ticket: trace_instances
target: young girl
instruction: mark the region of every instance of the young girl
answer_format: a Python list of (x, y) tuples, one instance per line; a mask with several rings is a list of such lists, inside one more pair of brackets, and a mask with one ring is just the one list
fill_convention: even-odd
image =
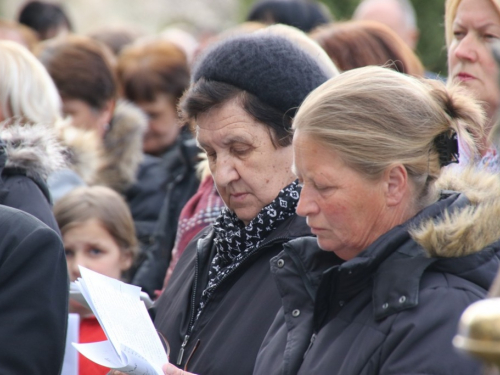
[[(133, 221), (127, 205), (120, 195), (106, 187), (95, 186), (77, 188), (59, 200), (54, 207), (54, 214), (63, 237), (70, 280), (75, 281), (80, 275), (78, 266), (83, 266), (94, 271), (113, 278), (122, 279), (127, 271), (131, 266), (138, 249)], [(91, 311), (74, 301), (70, 300), (69, 312), (80, 314), (80, 343), (103, 341), (107, 339), (97, 320), (93, 315)], [(92, 362), (83, 356), (79, 354), (79, 375), (107, 374), (109, 370)]]

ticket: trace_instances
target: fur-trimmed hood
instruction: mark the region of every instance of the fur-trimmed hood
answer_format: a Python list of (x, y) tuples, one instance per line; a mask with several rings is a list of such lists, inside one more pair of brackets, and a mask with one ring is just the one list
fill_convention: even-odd
[(143, 138), (148, 125), (148, 121), (146, 116), (143, 111), (131, 103), (120, 99), (117, 104), (111, 124), (110, 129), (106, 134), (104, 140), (104, 153), (101, 166), (97, 174), (96, 183), (108, 186), (122, 193), (128, 187), (135, 182), (138, 168), (144, 158), (143, 149)]
[(103, 152), (100, 137), (96, 132), (79, 128), (72, 126), (67, 120), (58, 126), (58, 133), (59, 137), (66, 148), (66, 152), (68, 161), (68, 167), (81, 177), (86, 184), (91, 185), (95, 182), (97, 173), (101, 165)]
[(0, 138), (5, 144), (5, 148), (7, 159), (5, 168), (16, 168), (24, 171), (28, 177), (45, 181), (50, 174), (66, 166), (65, 156), (65, 149), (58, 138), (56, 129), (52, 125), (40, 124), (25, 124), (20, 120), (4, 122), (0, 124)]
[(477, 168), (472, 168), (461, 170), (450, 168), (445, 170), (436, 183), (436, 188), (440, 190), (447, 190), (459, 192), (466, 196), (466, 204), (451, 207), (438, 219), (423, 220), (416, 229), (411, 230), (411, 235), (426, 251), (430, 257), (448, 258), (466, 256), (477, 252), (500, 239), (500, 227), (498, 219), (500, 215), (500, 176)]

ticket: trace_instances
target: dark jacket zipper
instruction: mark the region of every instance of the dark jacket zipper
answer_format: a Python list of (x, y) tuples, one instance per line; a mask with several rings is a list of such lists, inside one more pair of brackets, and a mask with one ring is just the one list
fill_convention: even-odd
[(313, 333), (310, 339), (310, 342), (306, 351), (304, 353), (303, 358), (304, 360), (306, 356), (312, 347), (316, 338), (316, 333)]
[[(190, 321), (187, 332), (182, 343), (177, 360), (177, 365), (180, 366), (184, 355), (185, 349), (189, 341), (191, 333), (193, 330), (196, 322), (195, 321), (196, 312), (197, 310), (195, 305), (196, 303), (195, 297), (196, 295), (199, 269), (198, 255), (200, 250), (199, 246), (200, 246), (201, 241), (198, 241), (197, 248), (197, 253), (195, 267), (195, 274), (194, 281), (191, 304), (191, 314)], [(264, 243), (256, 249), (255, 249), (253, 254), (256, 254), (258, 250), (282, 240), (288, 241), (292, 239), (291, 237), (278, 237), (266, 243)], [(239, 268), (235, 268), (230, 272), (222, 279), (220, 280), (219, 285), (233, 273)], [(243, 260), (240, 264), (240, 266), (244, 264), (247, 260), (252, 258), (252, 255)], [(207, 299), (207, 304), (211, 300)], [(200, 315), (203, 314), (203, 310)], [(216, 287), (214, 290), (218, 288)]]
[(196, 304), (196, 295), (199, 273), (199, 257), (198, 255), (200, 251), (200, 245), (201, 241), (199, 240), (197, 244), (197, 251), (195, 263), (195, 272), (193, 288), (192, 294), (191, 305), (191, 314), (187, 332), (182, 343), (177, 360), (177, 365), (181, 365), (185, 349), (188, 343), (192, 329), (193, 329), (196, 312), (195, 306)]

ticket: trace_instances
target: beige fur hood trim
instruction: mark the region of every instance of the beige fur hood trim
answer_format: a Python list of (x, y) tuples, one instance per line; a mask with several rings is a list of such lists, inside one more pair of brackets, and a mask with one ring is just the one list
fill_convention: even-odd
[(67, 149), (69, 167), (83, 179), (86, 184), (92, 185), (96, 179), (96, 175), (101, 165), (102, 153), (101, 141), (99, 136), (96, 132), (85, 130), (72, 126), (69, 122), (65, 121), (58, 126), (58, 133), (61, 140)]
[(146, 115), (137, 107), (129, 102), (120, 99), (117, 104), (113, 118), (111, 128), (104, 138), (104, 151), (103, 162), (98, 172), (96, 183), (110, 187), (117, 191), (122, 192), (133, 183), (135, 182), (138, 168), (144, 157), (143, 150), (143, 138), (148, 125), (148, 121)]
[(7, 159), (6, 168), (18, 168), (24, 170), (28, 177), (46, 180), (50, 174), (65, 167), (66, 166), (65, 155), (65, 149), (59, 141), (57, 136), (57, 132), (52, 125), (44, 124), (26, 124), (19, 120), (4, 122), (0, 124), (0, 137), (5, 143)]
[(424, 247), (430, 257), (458, 257), (468, 255), (479, 251), (496, 241), (500, 238), (500, 180), (499, 176), (482, 170), (472, 169), (458, 171), (458, 169), (448, 168), (436, 182), (436, 189), (441, 190), (451, 190), (464, 193), (471, 204), (461, 209), (452, 210), (439, 219), (425, 221), (416, 228), (410, 231), (413, 238)]

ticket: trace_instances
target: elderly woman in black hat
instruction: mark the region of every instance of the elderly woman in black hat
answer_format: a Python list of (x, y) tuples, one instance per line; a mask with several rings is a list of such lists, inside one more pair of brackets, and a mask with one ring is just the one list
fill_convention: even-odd
[(267, 33), (256, 33), (227, 40), (209, 49), (194, 68), (191, 86), (181, 100), (180, 107), (185, 118), (194, 125), (197, 141), (206, 154), (216, 187), (226, 206), (216, 223), (200, 233), (188, 246), (177, 264), (169, 283), (157, 304), (155, 324), (158, 330), (168, 341), (170, 348), (170, 362), (180, 367), (206, 375), (234, 373), (241, 375), (252, 373), (256, 356), (262, 340), (281, 305), (279, 294), (271, 275), (269, 261), (282, 250), (285, 243), (295, 238), (311, 235), (304, 219), (297, 216), (295, 210), (301, 191), (292, 172), (291, 121), (298, 107), (310, 92), (329, 78), (324, 65), (303, 48), (299, 48), (288, 38)]

